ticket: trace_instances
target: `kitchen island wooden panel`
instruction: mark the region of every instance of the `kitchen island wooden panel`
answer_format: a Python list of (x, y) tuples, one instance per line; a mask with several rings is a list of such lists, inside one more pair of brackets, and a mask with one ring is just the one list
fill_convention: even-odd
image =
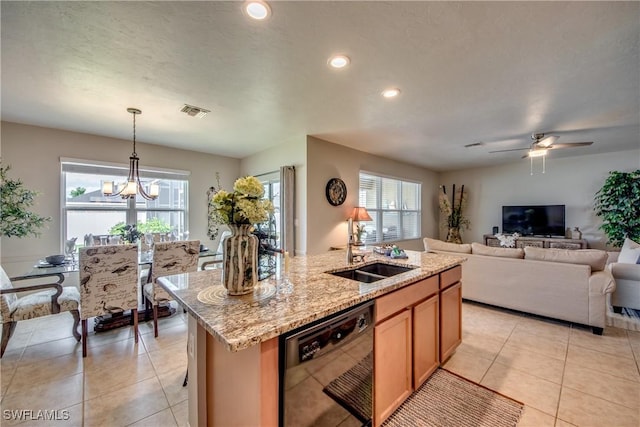
[[(437, 290), (439, 282), (433, 278), (464, 261), (464, 256), (433, 254), (406, 250), (408, 258), (392, 260), (381, 255), (370, 255), (360, 266), (378, 262), (411, 267), (409, 271), (371, 283), (363, 283), (329, 274), (354, 267), (345, 264), (343, 251), (333, 251), (326, 254), (293, 258), (290, 263), (289, 278), (292, 286), (282, 286), (283, 282), (272, 279), (261, 281), (254, 294), (236, 297), (227, 296), (221, 284), (221, 270), (209, 270), (164, 277), (157, 280), (189, 313), (188, 359), (189, 363), (189, 425), (225, 426), (242, 425), (277, 425), (279, 376), (278, 336), (364, 302), (379, 298), (412, 285), (419, 284), (414, 302)], [(411, 389), (413, 380), (411, 370), (408, 382)], [(409, 349), (409, 358), (414, 357)]]

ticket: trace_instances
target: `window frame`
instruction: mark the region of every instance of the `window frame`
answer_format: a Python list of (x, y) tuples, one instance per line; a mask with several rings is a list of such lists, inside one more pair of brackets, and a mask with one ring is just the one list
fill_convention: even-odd
[[(376, 240), (372, 241), (365, 239), (365, 244), (376, 244), (387, 243), (420, 238), (421, 234), (422, 208), (422, 182), (414, 180), (386, 175), (363, 170), (359, 170), (358, 197), (358, 206), (365, 206), (371, 217), (375, 219), (376, 231)], [(368, 208), (361, 198), (361, 193), (368, 190), (362, 188), (362, 175), (376, 179), (376, 208)], [(398, 189), (398, 208), (389, 209), (383, 207), (382, 194), (385, 180), (394, 182)], [(384, 213), (392, 213), (397, 214), (398, 219), (397, 236), (396, 238), (385, 240), (383, 228), (383, 217)], [(417, 185), (416, 194), (417, 198), (416, 203), (416, 209), (409, 209), (403, 208), (404, 205), (403, 184), (413, 184)], [(404, 213), (417, 213), (415, 236), (405, 237), (404, 227)], [(377, 238), (381, 235), (381, 239)]]
[(68, 229), (67, 220), (67, 213), (74, 211), (119, 212), (125, 212), (126, 224), (137, 224), (138, 213), (155, 212), (174, 212), (181, 213), (184, 220), (184, 230), (189, 230), (189, 181), (190, 171), (143, 166), (139, 167), (141, 178), (155, 177), (161, 179), (184, 181), (184, 206), (179, 208), (136, 206), (136, 198), (126, 199), (126, 205), (114, 206), (81, 206), (75, 207), (67, 205), (66, 173), (83, 173), (89, 175), (121, 175), (126, 179), (129, 168), (128, 164), (69, 158), (60, 157), (60, 204), (61, 222), (60, 226), (61, 234), (61, 245), (63, 246), (66, 239)]

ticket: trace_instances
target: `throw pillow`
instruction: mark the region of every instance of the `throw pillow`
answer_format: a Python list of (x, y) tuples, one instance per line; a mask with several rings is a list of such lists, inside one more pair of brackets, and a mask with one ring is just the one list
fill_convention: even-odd
[(525, 247), (525, 259), (563, 263), (589, 265), (592, 271), (600, 271), (604, 270), (608, 256), (606, 251), (595, 249), (590, 249), (574, 250), (550, 248)]
[(423, 241), (426, 252), (439, 251), (452, 252), (470, 254), (471, 252), (471, 244), (458, 244), (454, 243), (444, 242), (440, 240), (428, 238), (424, 238)]
[(488, 246), (475, 242), (471, 244), (472, 248), (472, 254), (476, 255), (480, 255), (500, 257), (513, 258), (520, 259), (524, 258), (524, 250), (521, 248), (510, 248), (492, 247)]
[(621, 263), (632, 264), (640, 264), (640, 244), (626, 237), (617, 261), (617, 262)]

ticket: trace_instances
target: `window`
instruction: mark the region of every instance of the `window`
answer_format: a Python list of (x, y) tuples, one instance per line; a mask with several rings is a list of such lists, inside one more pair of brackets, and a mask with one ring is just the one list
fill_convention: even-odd
[(365, 228), (364, 242), (368, 244), (418, 238), (421, 234), (421, 184), (360, 172), (359, 179), (359, 205), (365, 207), (373, 220), (364, 223)]
[(153, 232), (174, 232), (183, 239), (188, 236), (188, 172), (184, 171), (140, 169), (140, 175), (143, 185), (152, 182), (159, 184), (160, 191), (157, 199), (149, 201), (139, 196), (135, 199), (124, 200), (118, 196), (102, 196), (102, 182), (107, 181), (121, 182), (126, 181), (128, 166), (70, 159), (61, 159), (61, 194), (63, 241), (78, 236), (78, 243), (83, 242), (83, 236), (87, 234), (99, 235), (110, 234), (111, 228), (119, 223), (132, 224), (137, 223), (140, 230), (142, 223)]

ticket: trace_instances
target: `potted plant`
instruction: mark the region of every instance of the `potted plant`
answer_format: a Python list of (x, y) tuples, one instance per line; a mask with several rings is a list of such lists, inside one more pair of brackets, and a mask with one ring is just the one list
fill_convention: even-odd
[(34, 191), (24, 188), (22, 181), (10, 178), (7, 173), (10, 169), (10, 166), (0, 165), (0, 192), (1, 196), (0, 205), (0, 237), (16, 237), (20, 238), (29, 236), (40, 237), (40, 230), (52, 218), (42, 216), (35, 213), (30, 210), (38, 193)]
[(626, 237), (635, 241), (640, 240), (640, 169), (632, 172), (611, 171), (600, 190), (595, 195), (595, 212), (597, 216), (602, 217), (603, 223), (599, 228), (604, 231), (608, 238), (608, 243), (615, 247), (621, 247)]

